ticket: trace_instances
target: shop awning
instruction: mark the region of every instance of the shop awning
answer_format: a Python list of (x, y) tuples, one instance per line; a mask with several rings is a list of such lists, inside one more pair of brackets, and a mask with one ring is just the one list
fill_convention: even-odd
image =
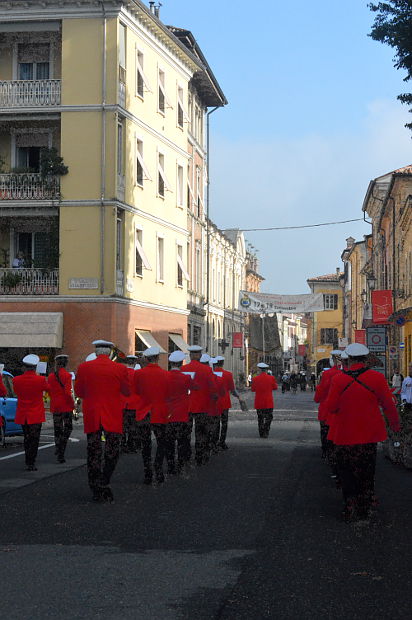
[(63, 313), (54, 313), (40, 312), (36, 313), (12, 312), (0, 312), (0, 347), (23, 348), (61, 348), (63, 343)]
[(172, 341), (182, 352), (187, 353), (188, 353), (188, 346), (186, 342), (184, 340), (181, 335), (177, 334), (169, 333), (169, 337)]
[(140, 330), (136, 330), (136, 333), (138, 336), (146, 346), (147, 348), (152, 347), (159, 347), (162, 353), (166, 353), (166, 352), (157, 341), (151, 333), (150, 331)]

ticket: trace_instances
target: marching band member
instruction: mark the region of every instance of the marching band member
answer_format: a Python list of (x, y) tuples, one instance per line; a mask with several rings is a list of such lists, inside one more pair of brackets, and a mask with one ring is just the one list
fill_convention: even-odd
[(63, 353), (55, 357), (55, 371), (48, 376), (48, 389), (50, 396), (50, 409), (53, 416), (54, 433), (57, 459), (59, 463), (65, 463), (65, 451), (68, 441), (73, 429), (73, 416), (74, 402), (72, 392), (72, 376), (66, 369), (69, 357)]
[[(168, 463), (168, 471), (170, 474), (181, 473), (185, 465), (190, 462), (191, 452), (190, 442), (191, 434), (191, 427), (189, 423), (189, 392), (194, 389), (194, 383), (190, 376), (182, 371), (183, 363), (187, 356), (181, 351), (174, 351), (169, 357), (170, 366), (167, 396), (168, 420), (168, 453), (167, 457)], [(175, 462), (176, 443), (177, 445), (177, 469)]]
[(262, 438), (268, 438), (271, 424), (273, 418), (273, 410), (274, 406), (273, 391), (278, 388), (275, 378), (267, 373), (269, 367), (265, 362), (261, 362), (257, 364), (260, 373), (252, 379), (251, 391), (255, 393), (255, 400), (254, 405), (257, 411), (259, 436)]

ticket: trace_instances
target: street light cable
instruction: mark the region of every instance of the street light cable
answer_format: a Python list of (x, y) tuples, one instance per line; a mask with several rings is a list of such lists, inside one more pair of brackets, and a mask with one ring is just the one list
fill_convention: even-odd
[[(338, 221), (322, 223), (306, 225), (292, 226), (275, 227), (255, 228), (245, 229), (247, 228), (241, 228), (238, 230), (242, 230), (242, 232), (269, 231), (278, 230), (285, 230), (300, 229), (318, 227), (334, 225), (349, 223), (351, 222), (364, 221), (363, 218), (357, 218), (355, 219), (351, 219), (342, 221)], [(222, 232), (233, 230), (233, 227), (228, 229), (222, 229)]]

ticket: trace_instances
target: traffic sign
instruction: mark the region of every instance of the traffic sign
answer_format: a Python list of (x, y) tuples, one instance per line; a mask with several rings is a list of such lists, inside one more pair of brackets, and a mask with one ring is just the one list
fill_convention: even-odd
[(404, 342), (400, 342), (399, 345), (399, 349), (403, 349), (405, 348), (405, 344)]
[(386, 327), (368, 327), (367, 330), (367, 346), (371, 352), (377, 353), (386, 351)]

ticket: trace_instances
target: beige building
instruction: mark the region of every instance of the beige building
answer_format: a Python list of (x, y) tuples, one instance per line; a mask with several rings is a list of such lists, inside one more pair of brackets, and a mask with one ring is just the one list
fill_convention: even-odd
[[(204, 116), (208, 99), (200, 107), (193, 104), (193, 88), (206, 93), (211, 82), (210, 69), (141, 0), (68, 0), (25, 0), (0, 5), (0, 196), (0, 298), (2, 305), (0, 332), (10, 330), (9, 313), (13, 313), (13, 330), (27, 335), (25, 349), (32, 348), (51, 361), (56, 351), (66, 350), (75, 366), (90, 350), (90, 341), (97, 337), (110, 338), (126, 354), (158, 342), (165, 351), (186, 346), (188, 313), (187, 304), (189, 282), (187, 208), (197, 161), (188, 144), (204, 144)], [(18, 350), (0, 337), (6, 361), (21, 354)], [(203, 203), (204, 165), (200, 165), (199, 195)], [(40, 326), (47, 313), (47, 333), (41, 338)]]

